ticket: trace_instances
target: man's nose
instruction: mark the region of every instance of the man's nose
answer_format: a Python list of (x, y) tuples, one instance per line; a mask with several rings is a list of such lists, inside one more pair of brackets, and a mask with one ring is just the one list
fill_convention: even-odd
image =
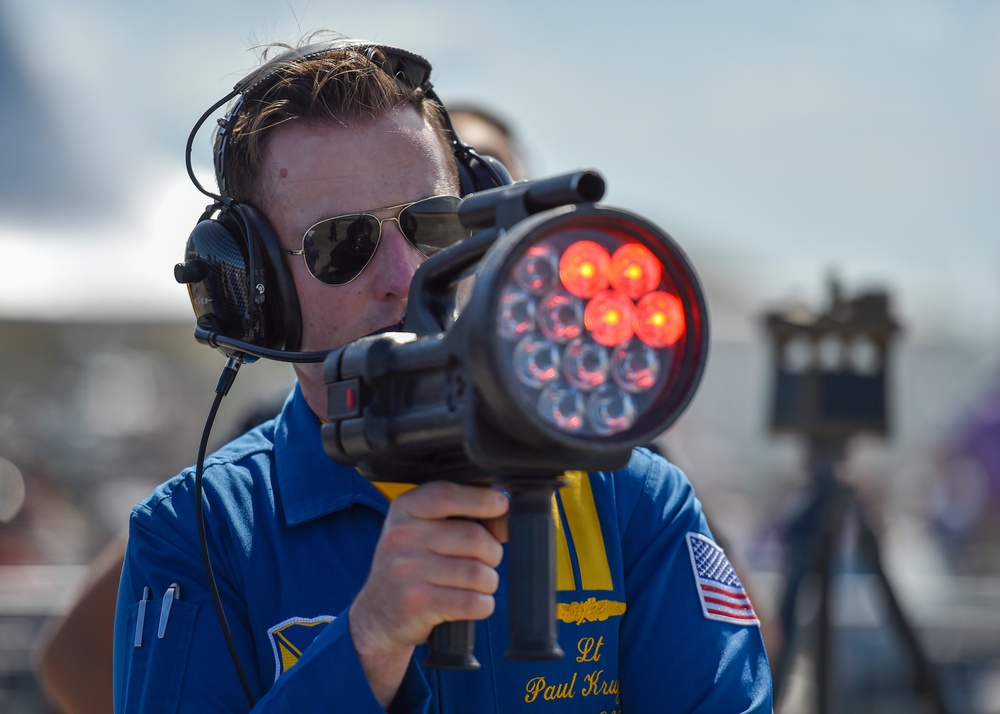
[(393, 297), (406, 298), (413, 275), (425, 258), (405, 237), (394, 220), (385, 220), (382, 225), (382, 235), (371, 268), (375, 269), (375, 285), (380, 297)]

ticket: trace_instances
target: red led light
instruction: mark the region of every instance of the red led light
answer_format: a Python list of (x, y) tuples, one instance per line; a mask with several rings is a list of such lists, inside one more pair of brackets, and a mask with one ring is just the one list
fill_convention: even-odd
[(661, 291), (645, 294), (638, 302), (635, 309), (634, 326), (635, 334), (646, 344), (654, 348), (669, 347), (677, 343), (686, 331), (686, 324), (683, 304), (676, 295)]
[(634, 324), (635, 304), (625, 295), (615, 291), (605, 290), (592, 298), (587, 304), (584, 315), (584, 323), (596, 342), (605, 346), (613, 346), (628, 341), (634, 334)]
[(647, 247), (639, 243), (628, 243), (617, 249), (612, 256), (609, 279), (613, 288), (625, 294), (632, 299), (636, 300), (659, 286), (662, 270), (660, 262)]
[(591, 298), (609, 286), (608, 273), (611, 259), (606, 249), (596, 242), (583, 240), (575, 242), (567, 248), (560, 259), (559, 268), (559, 276), (567, 291), (581, 298)]

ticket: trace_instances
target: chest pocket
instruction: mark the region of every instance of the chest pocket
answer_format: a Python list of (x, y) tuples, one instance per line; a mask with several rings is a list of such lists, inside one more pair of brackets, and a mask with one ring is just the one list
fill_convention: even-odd
[[(128, 653), (126, 669), (117, 698), (121, 705), (117, 708), (123, 712), (141, 712), (145, 714), (173, 714), (178, 711), (181, 686), (186, 664), (189, 658), (197, 606), (175, 598), (170, 604), (166, 619), (161, 614), (163, 599), (157, 599), (136, 603), (129, 608), (128, 617), (129, 626), (125, 641), (115, 644)], [(161, 620), (165, 620), (160, 638)]]

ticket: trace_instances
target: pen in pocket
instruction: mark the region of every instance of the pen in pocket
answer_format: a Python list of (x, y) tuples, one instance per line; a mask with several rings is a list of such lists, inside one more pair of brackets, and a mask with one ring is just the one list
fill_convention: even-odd
[(147, 585), (144, 589), (142, 599), (139, 601), (138, 606), (134, 639), (134, 647), (138, 648), (142, 646), (142, 637), (144, 625), (145, 613), (150, 594), (150, 589)]
[(160, 615), (157, 638), (162, 639), (164, 636), (173, 601), (180, 598), (180, 589), (178, 584), (174, 583), (169, 586), (164, 595)]

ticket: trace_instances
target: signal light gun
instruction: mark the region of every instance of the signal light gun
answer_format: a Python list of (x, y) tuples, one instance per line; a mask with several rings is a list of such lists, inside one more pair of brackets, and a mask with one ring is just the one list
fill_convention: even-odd
[[(506, 657), (522, 661), (562, 657), (556, 634), (555, 558), (551, 500), (565, 470), (613, 470), (626, 465), (633, 447), (651, 441), (678, 418), (694, 394), (708, 357), (708, 315), (700, 284), (688, 259), (670, 236), (647, 220), (626, 211), (597, 205), (606, 187), (597, 171), (583, 171), (496, 188), (467, 196), (459, 206), (460, 221), (473, 232), (468, 239), (425, 260), (414, 274), (402, 331), (367, 336), (331, 352), (323, 364), (330, 413), (322, 429), (324, 449), (333, 460), (355, 466), (370, 480), (420, 483), (439, 479), (501, 487), (511, 496), (509, 534), (510, 639)], [(449, 623), (436, 626), (429, 642), (428, 667), (476, 670), (473, 623)]]

